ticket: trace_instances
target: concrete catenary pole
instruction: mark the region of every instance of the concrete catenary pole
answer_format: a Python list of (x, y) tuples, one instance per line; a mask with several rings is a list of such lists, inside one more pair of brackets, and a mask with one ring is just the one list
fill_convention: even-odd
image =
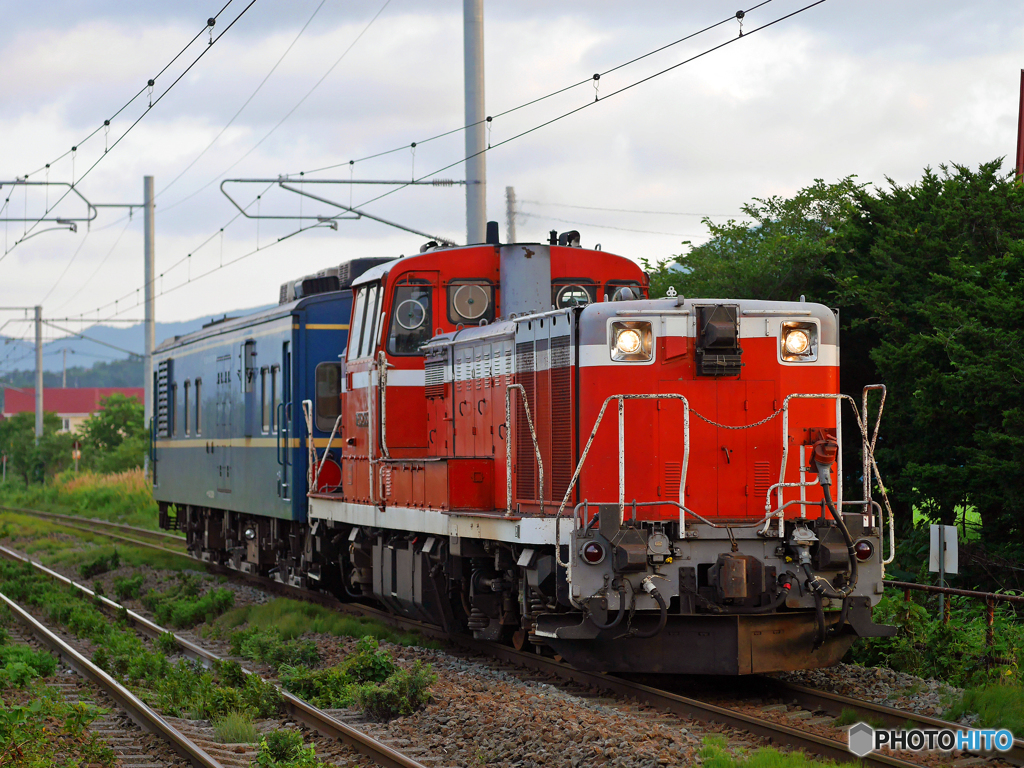
[(153, 176), (144, 176), (144, 271), (145, 293), (144, 328), (144, 420), (148, 429), (153, 415), (153, 395), (152, 357), (155, 344), (154, 304), (155, 275), (154, 182)]
[(514, 187), (510, 186), (506, 186), (505, 190), (506, 196), (506, 243), (516, 243), (516, 200)]
[(37, 444), (43, 433), (43, 374), (42, 347), (43, 343), (42, 328), (42, 307), (37, 305), (34, 309), (35, 329), (35, 424), (35, 440)]
[(483, 0), (464, 0), (464, 70), (465, 92), (465, 122), (467, 126), (465, 133), (466, 175), (467, 244), (482, 243), (486, 239), (486, 162), (485, 155), (486, 141), (484, 70)]

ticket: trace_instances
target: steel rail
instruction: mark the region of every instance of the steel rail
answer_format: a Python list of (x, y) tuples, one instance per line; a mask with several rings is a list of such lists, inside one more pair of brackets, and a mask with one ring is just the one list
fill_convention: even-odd
[[(738, 728), (777, 743), (793, 746), (840, 761), (906, 768), (919, 764), (875, 752), (865, 758), (855, 758), (845, 743), (715, 705), (603, 673), (583, 672), (561, 662), (535, 654), (519, 651), (504, 645), (479, 641), (469, 637), (451, 635), (431, 625), (397, 616), (364, 604), (343, 602), (332, 596), (307, 590), (266, 577), (247, 573), (182, 554), (215, 572), (258, 585), (276, 594), (317, 603), (347, 612), (379, 620), (438, 639), (446, 639), (474, 652), (580, 684), (608, 690), (618, 695), (644, 700), (656, 707), (697, 720), (716, 722)], [(764, 677), (758, 682), (807, 707), (829, 712), (845, 708), (900, 728), (909, 721), (924, 727), (959, 729), (961, 725), (828, 692), (820, 691)], [(998, 757), (1014, 764), (1024, 765), (1024, 741), (1015, 738), (1014, 748)], [(90, 590), (38, 564), (32, 563), (38, 568), (91, 594)], [(129, 610), (128, 619), (139, 624), (140, 631), (147, 632), (142, 623), (153, 623)], [(25, 562), (33, 562), (1, 546), (0, 555)], [(182, 648), (188, 654), (187, 641), (179, 639)], [(100, 596), (102, 602), (120, 606)], [(142, 544), (159, 550), (156, 545)]]
[(0, 592), (0, 598), (16, 618), (29, 629), (39, 642), (57, 654), (64, 663), (105, 691), (128, 715), (138, 726), (163, 738), (179, 755), (188, 760), (197, 768), (223, 768), (219, 762), (165, 720), (157, 713), (84, 656), (46, 627), (14, 601)]
[(112, 528), (123, 531), (127, 531), (142, 536), (147, 536), (159, 540), (180, 543), (185, 546), (186, 541), (185, 537), (176, 535), (160, 530), (151, 530), (125, 524), (93, 518), (58, 513), (28, 508), (15, 507), (7, 505), (0, 505), (0, 510), (6, 510), (25, 513), (43, 517), (79, 523), (84, 522), (95, 525)]
[[(806, 709), (825, 711), (830, 714), (839, 715), (843, 709), (851, 709), (866, 720), (879, 721), (890, 728), (904, 728), (909, 721), (920, 729), (960, 729), (966, 726), (940, 719), (830, 692), (815, 689), (778, 679), (763, 677), (757, 681), (771, 693), (785, 699), (793, 700)], [(1012, 746), (1008, 752), (978, 752), (979, 755), (995, 756), (1014, 765), (1024, 765), (1024, 739), (1015, 738)], [(965, 727), (971, 731), (975, 728)]]
[[(423, 764), (416, 761), (335, 718), (279, 687), (279, 691), (286, 713), (301, 724), (330, 738), (335, 738), (384, 768), (427, 768)], [(152, 639), (168, 634), (172, 636), (185, 655), (208, 666), (221, 662), (224, 658), (181, 637), (135, 612), (44, 566), (5, 547), (0, 547), (0, 556), (19, 562), (29, 564), (45, 575), (77, 589), (96, 600), (98, 608), (113, 617), (124, 617), (140, 633)], [(219, 764), (215, 762), (205, 765), (209, 768), (219, 768)], [(250, 674), (254, 673), (243, 667), (243, 671)], [(1, 592), (0, 597), (10, 602)], [(105, 673), (97, 669), (99, 673), (107, 677)]]

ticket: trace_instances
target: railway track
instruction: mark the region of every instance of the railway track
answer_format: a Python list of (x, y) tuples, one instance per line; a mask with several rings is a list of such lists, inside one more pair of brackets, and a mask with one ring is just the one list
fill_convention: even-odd
[[(292, 720), (326, 737), (337, 740), (384, 768), (426, 768), (423, 764), (354, 728), (282, 689), (280, 691), (286, 715)], [(139, 633), (154, 640), (168, 633), (173, 634), (182, 654), (207, 666), (224, 661), (224, 657), (175, 634), (144, 617), (68, 578), (5, 547), (0, 547), (0, 556), (19, 562), (28, 563), (41, 573), (55, 580), (79, 590), (94, 600), (98, 608), (110, 616), (124, 619)], [(145, 705), (19, 606), (0, 593), (0, 598), (17, 611), (19, 620), (31, 622), (34, 632), (46, 646), (63, 656), (66, 648), (75, 661), (88, 666), (90, 680), (97, 676), (125, 691), (133, 706)], [(193, 765), (216, 768), (221, 764), (210, 758), (211, 762), (200, 762), (190, 753)], [(146, 708), (153, 717), (166, 724), (171, 718), (163, 718)]]
[[(418, 632), (428, 637), (450, 641), (475, 654), (587, 688), (607, 691), (617, 696), (642, 702), (664, 712), (699, 721), (719, 724), (747, 732), (777, 745), (798, 748), (812, 754), (843, 762), (852, 762), (867, 766), (890, 766), (894, 768), (908, 768), (928, 763), (875, 752), (862, 759), (849, 753), (846, 742), (815, 731), (810, 726), (821, 725), (825, 714), (830, 719), (850, 710), (866, 722), (881, 723), (891, 727), (938, 728), (961, 728), (958, 724), (841, 695), (812, 689), (771, 678), (755, 678), (756, 695), (793, 703), (795, 710), (775, 704), (764, 707), (765, 715), (752, 714), (749, 707), (707, 701), (616, 676), (580, 671), (552, 658), (516, 650), (501, 644), (478, 641), (468, 637), (452, 637), (429, 625), (395, 616), (367, 605), (341, 602), (331, 596), (305, 590), (267, 578), (243, 573), (220, 565), (197, 560), (211, 571), (252, 584), (279, 595), (312, 601)], [(1024, 741), (1017, 739), (1009, 752), (1000, 754), (999, 759), (1007, 764), (1024, 766)], [(209, 653), (179, 637), (184, 653), (201, 660)], [(113, 531), (124, 527), (105, 522), (105, 530), (89, 532), (124, 539)], [(140, 622), (140, 632), (162, 632), (159, 628), (142, 629), (147, 620), (129, 611), (130, 620)], [(168, 551), (158, 543), (139, 541), (132, 543), (158, 550)], [(25, 560), (20, 556), (0, 546), (0, 555)], [(59, 574), (34, 564), (55, 578), (74, 583)], [(100, 598), (110, 609), (121, 608), (107, 598)], [(34, 510), (16, 509), (27, 514), (40, 514)], [(74, 585), (92, 594), (86, 587)]]

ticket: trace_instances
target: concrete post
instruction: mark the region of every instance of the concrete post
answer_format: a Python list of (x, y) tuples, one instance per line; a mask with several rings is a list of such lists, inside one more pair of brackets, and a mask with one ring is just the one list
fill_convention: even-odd
[(465, 151), (468, 159), (466, 163), (467, 244), (484, 243), (486, 236), (486, 161), (485, 157), (486, 139), (484, 74), (483, 0), (464, 0), (464, 70), (465, 92)]
[(37, 444), (43, 433), (43, 389), (42, 336), (42, 307), (37, 305), (34, 309), (35, 327), (35, 362), (36, 366), (35, 387), (35, 441)]
[(144, 176), (144, 270), (145, 292), (144, 327), (144, 420), (148, 430), (153, 414), (153, 392), (152, 359), (155, 342), (154, 302), (155, 282), (154, 177)]

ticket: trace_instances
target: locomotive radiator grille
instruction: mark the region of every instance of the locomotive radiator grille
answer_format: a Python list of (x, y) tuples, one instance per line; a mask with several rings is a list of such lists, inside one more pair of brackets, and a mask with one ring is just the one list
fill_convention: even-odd
[[(520, 397), (516, 399), (516, 496), (522, 500), (533, 500), (537, 498), (536, 483), (537, 475), (533, 443), (525, 411), (522, 402), (524, 398)], [(535, 402), (535, 361), (534, 342), (530, 341), (516, 344), (516, 369), (515, 374), (516, 382), (522, 385), (532, 413), (536, 413)]]
[(551, 339), (551, 455), (552, 477), (551, 500), (558, 503), (562, 500), (570, 484), (574, 469), (574, 459), (572, 447), (572, 417), (571, 376), (569, 346), (569, 336), (564, 336)]

